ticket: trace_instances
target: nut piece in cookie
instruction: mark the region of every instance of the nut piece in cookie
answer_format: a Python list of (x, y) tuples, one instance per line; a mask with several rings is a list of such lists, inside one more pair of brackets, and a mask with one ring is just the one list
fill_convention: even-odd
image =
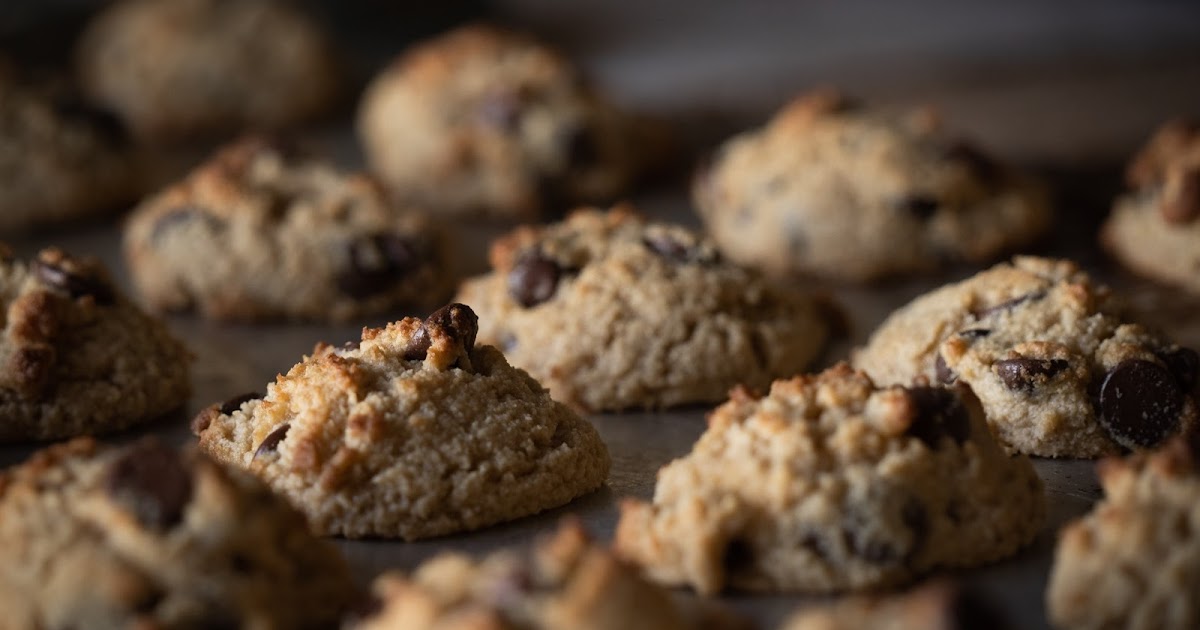
[(820, 374), (776, 381), (761, 399), (741, 389), (710, 415), (708, 428), (690, 453), (659, 470), (653, 502), (627, 500), (622, 506), (614, 544), (619, 554), (643, 567), (651, 578), (668, 585), (686, 584), (707, 595), (729, 588), (759, 591), (825, 593), (899, 586), (937, 568), (980, 566), (1007, 557), (1033, 540), (1047, 512), (1042, 485), (1027, 457), (1005, 455), (988, 429), (978, 402), (966, 388), (879, 386), (842, 363)]
[(480, 340), (501, 347), (510, 361), (547, 385), (555, 398), (590, 411), (662, 407), (720, 400), (737, 384), (764, 389), (772, 379), (799, 373), (817, 357), (834, 328), (829, 306), (812, 295), (772, 283), (757, 272), (746, 270), (722, 259), (711, 242), (685, 227), (647, 220), (627, 204), (609, 210), (579, 209), (562, 222), (546, 226), (522, 226), (493, 244), (491, 251), (492, 272), (464, 282), (456, 298), (481, 313)]
[(365, 612), (354, 616), (345, 626), (353, 630), (408, 630), (470, 628), (569, 630), (715, 630), (745, 628), (745, 624), (714, 604), (696, 601), (688, 605), (674, 599), (669, 592), (643, 578), (638, 570), (591, 540), (577, 520), (565, 520), (554, 535), (543, 538), (529, 550), (500, 550), (476, 561), (460, 553), (444, 553), (422, 564), (409, 577), (393, 571), (374, 580), (373, 603)]
[(900, 595), (853, 597), (844, 599), (834, 604), (804, 608), (781, 626), (781, 630), (1005, 630), (1012, 627), (998, 608), (980, 595), (954, 584), (942, 581), (935, 581)]
[(1097, 283), (1070, 261), (1017, 256), (1011, 264), (1001, 264), (972, 277), (925, 294), (893, 313), (855, 354), (854, 363), (878, 381), (905, 384), (917, 382), (965, 383), (978, 395), (994, 431), (1009, 450), (1040, 456), (1089, 458), (1128, 449), (1150, 448), (1198, 423), (1195, 393), (1198, 360), (1196, 353), (1131, 320), (1122, 302), (1105, 286)]
[(250, 475), (226, 469), (191, 449), (181, 452), (149, 437), (121, 447), (102, 447), (86, 437), (38, 451), (23, 464), (0, 474), (0, 604), (6, 628), (318, 628), (333, 625), (355, 595), (349, 569), (335, 547), (310, 535), (302, 516)]
[(122, 296), (101, 264), (94, 259), (73, 258), (57, 248), (45, 249), (29, 262), (12, 257), (6, 246), (0, 245), (0, 420), (0, 442), (56, 439), (118, 431), (156, 418), (182, 405), (190, 391), (188, 376), (189, 352), (163, 326)]
[(89, 97), (116, 112), (141, 140), (158, 143), (222, 136), (249, 130), (277, 130), (293, 126), (327, 112), (339, 96), (341, 71), (328, 39), (319, 24), (295, 8), (294, 3), (275, 0), (122, 0), (105, 9), (86, 29), (78, 46), (77, 71)]
[(1101, 461), (1096, 469), (1106, 496), (1088, 514), (1062, 528), (1046, 595), (1050, 621), (1063, 630), (1114, 628), (1137, 630), (1184, 630), (1200, 626), (1200, 509), (1200, 441), (1194, 435), (1174, 437), (1156, 451), (1136, 453), (1123, 459), (1112, 458)]
[(415, 212), (395, 207), (367, 176), (340, 172), (326, 162), (280, 142), (250, 136), (223, 149), (185, 179), (143, 202), (134, 212), (126, 227), (123, 249), (136, 286), (146, 302), (161, 310), (196, 309), (209, 318), (228, 320), (299, 319), (340, 321), (383, 311), (401, 304), (435, 304), (448, 294), (445, 252), (440, 233)]
[(373, 171), (401, 198), (444, 213), (532, 219), (547, 212), (561, 212), (574, 203), (608, 201), (625, 192), (638, 174), (652, 164), (662, 143), (644, 121), (620, 111), (593, 90), (564, 56), (527, 36), (488, 26), (470, 25), (418, 45), (400, 57), (376, 78), (364, 96), (358, 119), (358, 131)]
[(898, 112), (858, 105), (828, 88), (796, 98), (762, 128), (730, 138), (695, 179), (692, 198), (721, 252), (736, 262), (778, 274), (808, 274), (859, 283), (893, 275), (932, 271), (953, 261), (983, 262), (1029, 243), (1047, 230), (1053, 217), (1043, 187), (996, 161), (941, 127), (936, 115), (927, 109)]
[(203, 410), (192, 423), (202, 449), (222, 461), (249, 469), (305, 512), (316, 531), (328, 535), (417, 539), (476, 529), (558, 507), (597, 488), (606, 480), (611, 460), (594, 427), (554, 399), (526, 373), (509, 365), (496, 348), (475, 343), (480, 320), (463, 304), (450, 304), (423, 320), (409, 317), (381, 328), (363, 329), (361, 342), (336, 348), (324, 344), (269, 386), (263, 395), (241, 395)]
[(1132, 160), (1126, 173), (1129, 191), (1117, 198), (1111, 213), (1101, 232), (1101, 242), (1111, 254), (1127, 267), (1146, 277), (1182, 287), (1194, 293), (1200, 293), (1200, 281), (1194, 271), (1200, 264), (1200, 188), (1200, 126), (1184, 119), (1165, 123)]

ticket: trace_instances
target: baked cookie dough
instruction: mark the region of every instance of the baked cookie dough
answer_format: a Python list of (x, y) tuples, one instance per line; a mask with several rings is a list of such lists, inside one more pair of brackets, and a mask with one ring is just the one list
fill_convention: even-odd
[(1156, 452), (1141, 452), (1122, 460), (1110, 458), (1099, 463), (1098, 475), (1106, 496), (1089, 514), (1065, 527), (1061, 532), (1047, 593), (1050, 620), (1059, 628), (1072, 630), (1118, 628), (1133, 630), (1182, 630), (1200, 627), (1200, 491), (1200, 445), (1193, 434), (1190, 439), (1175, 437)]
[(78, 52), (78, 73), (89, 96), (118, 113), (141, 140), (156, 142), (224, 135), (244, 130), (278, 129), (289, 127), (328, 111), (339, 95), (340, 72), (329, 41), (317, 23), (295, 9), (292, 3), (273, 0), (123, 0), (106, 9), (84, 30)]
[(796, 614), (783, 625), (781, 630), (1004, 630), (1012, 627), (995, 607), (976, 594), (946, 582), (939, 581), (915, 589), (903, 595), (859, 597), (847, 598), (834, 604), (808, 608)]
[(970, 278), (930, 292), (893, 313), (854, 356), (854, 363), (880, 383), (961, 382), (968, 384), (982, 402), (991, 427), (1009, 450), (1041, 456), (1089, 458), (1128, 449), (1153, 447), (1171, 435), (1196, 424), (1197, 410), (1194, 393), (1198, 362), (1196, 353), (1129, 319), (1121, 301), (1105, 286), (1097, 283), (1070, 261), (1018, 256)]
[(565, 521), (553, 536), (541, 540), (528, 551), (500, 550), (476, 561), (460, 553), (446, 552), (424, 563), (409, 577), (390, 572), (374, 580), (374, 609), (347, 624), (348, 630), (474, 630), (484, 628), (491, 630), (665, 630), (745, 628), (726, 612), (701, 602), (688, 607), (674, 600), (669, 592), (645, 580), (636, 569), (616, 558), (611, 552), (592, 542), (577, 521)]
[(645, 123), (621, 112), (594, 91), (562, 55), (531, 38), (492, 27), (471, 24), (417, 46), (398, 58), (373, 81), (362, 101), (357, 128), (372, 170), (403, 199), (447, 214), (532, 219), (546, 212), (563, 212), (577, 202), (609, 201), (626, 191), (647, 160), (659, 153)]
[(42, 250), (32, 261), (19, 260), (0, 244), (0, 429), (0, 442), (56, 439), (116, 431), (154, 419), (182, 405), (189, 395), (189, 353), (160, 322), (147, 315), (121, 295), (99, 262), (92, 259), (74, 258), (55, 248)]
[(509, 366), (498, 349), (474, 343), (478, 324), (474, 312), (462, 305), (452, 303), (423, 320), (409, 317), (382, 328), (364, 329), (360, 343), (335, 348), (324, 344), (269, 386), (264, 395), (249, 394), (203, 410), (192, 423), (202, 448), (219, 460), (248, 469), (298, 506), (320, 534), (353, 537), (398, 537), (410, 540), (476, 529), (557, 507), (596, 489), (606, 480), (610, 458), (595, 429), (565, 406), (552, 400), (541, 385), (520, 370)]
[(720, 251), (736, 262), (778, 274), (800, 273), (857, 282), (898, 274), (931, 271), (954, 261), (982, 262), (1031, 242), (1049, 227), (1052, 215), (1042, 188), (943, 130), (935, 114), (928, 110), (895, 113), (855, 105), (834, 91), (822, 90), (797, 98), (763, 128), (745, 133), (727, 141), (694, 180), (693, 199)]
[(706, 595), (727, 589), (821, 593), (898, 586), (934, 569), (978, 566), (1007, 557), (1034, 539), (1047, 512), (1042, 484), (1027, 457), (1007, 457), (986, 426), (981, 407), (966, 388), (877, 386), (866, 376), (842, 363), (820, 374), (776, 381), (764, 398), (739, 389), (709, 416), (708, 428), (690, 453), (659, 470), (653, 502), (629, 500), (622, 504), (614, 545), (620, 555), (644, 567), (651, 579), (670, 585), (686, 584)]
[(1111, 254), (1126, 266), (1146, 277), (1200, 293), (1200, 207), (1200, 125), (1178, 120), (1164, 125), (1132, 161), (1127, 172), (1127, 180), (1131, 190), (1117, 199), (1114, 208), (1101, 233), (1101, 242)]
[(226, 470), (193, 451), (181, 452), (148, 438), (123, 447), (102, 448), (86, 437), (36, 452), (27, 462), (0, 475), (0, 602), (4, 628), (147, 628), (179, 630), (199, 628), (322, 628), (332, 626), (353, 596), (353, 581), (337, 549), (309, 534), (302, 516), (248, 474)]
[(143, 300), (154, 309), (174, 311), (195, 309), (210, 318), (224, 320), (304, 319), (339, 321), (383, 311), (401, 304), (435, 305), (449, 293), (444, 247), (438, 233), (421, 215), (394, 207), (370, 178), (340, 172), (329, 164), (282, 143), (251, 136), (225, 148), (183, 180), (141, 203), (127, 222), (124, 243), (125, 255), (135, 284)]
[(647, 221), (625, 204), (607, 212), (594, 209), (577, 210), (561, 223), (543, 227), (521, 227), (491, 246), (492, 273), (464, 282), (457, 299), (481, 313), (480, 339), (501, 347), (509, 360), (547, 385), (555, 398), (591, 411), (662, 407), (722, 400), (733, 386), (767, 387), (772, 379), (799, 373), (820, 353), (830, 332), (829, 312), (810, 296), (772, 284), (758, 274), (723, 261), (711, 243), (684, 227)]

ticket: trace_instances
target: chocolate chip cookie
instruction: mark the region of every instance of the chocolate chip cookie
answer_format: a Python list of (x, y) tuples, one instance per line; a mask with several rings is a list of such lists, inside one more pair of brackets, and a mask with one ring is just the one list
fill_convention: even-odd
[(855, 355), (854, 363), (880, 382), (909, 384), (917, 381), (950, 383), (960, 381), (970, 386), (982, 402), (990, 424), (1009, 450), (1041, 456), (1091, 458), (1125, 449), (1149, 448), (1197, 422), (1196, 394), (1197, 354), (1130, 320), (1122, 302), (1105, 286), (1097, 283), (1070, 261), (1017, 256), (1011, 264), (1003, 264), (920, 297), (891, 315)]
[(643, 566), (650, 577), (664, 584), (686, 584), (707, 595), (729, 588), (759, 591), (835, 592), (897, 586), (937, 568), (979, 566), (1008, 556), (1034, 539), (1047, 512), (1042, 485), (1027, 457), (1007, 457), (988, 429), (979, 404), (966, 388), (876, 386), (870, 378), (842, 363), (820, 374), (776, 381), (764, 398), (741, 389), (710, 415), (708, 427), (690, 453), (659, 470), (653, 502), (623, 502), (614, 544), (619, 554)]
[(781, 274), (802, 273), (849, 281), (867, 281), (885, 276), (934, 270), (951, 261), (981, 262), (1031, 242), (1048, 228), (1052, 215), (1041, 187), (944, 130), (931, 110), (896, 113), (857, 105), (835, 92), (823, 89), (799, 98), (779, 112), (764, 128), (731, 138), (694, 180), (693, 197), (701, 216), (722, 252), (738, 263)]
[(291, 126), (327, 111), (339, 95), (340, 72), (327, 37), (317, 23), (295, 9), (293, 3), (271, 0), (122, 0), (103, 11), (84, 32), (78, 51), (78, 71), (86, 91), (93, 99), (117, 112), (141, 139), (158, 142), (228, 134), (243, 130), (277, 129)]
[(796, 614), (782, 626), (781, 630), (1003, 630), (1011, 627), (995, 607), (978, 595), (946, 582), (935, 582), (901, 595), (847, 598), (835, 604), (806, 609)]
[(1193, 292), (1200, 292), (1200, 226), (1200, 146), (1200, 125), (1178, 119), (1164, 125), (1132, 161), (1127, 172), (1127, 181), (1131, 190), (1117, 199), (1114, 208), (1101, 233), (1101, 241), (1110, 253), (1128, 267), (1149, 278), (1176, 285)]
[(0, 69), (0, 232), (11, 233), (53, 225), (66, 225), (113, 212), (135, 199), (141, 185), (131, 144), (124, 128), (112, 115), (85, 102), (76, 95), (66, 91), (25, 85)]
[(652, 630), (717, 629), (742, 627), (731, 615), (704, 603), (686, 606), (676, 602), (669, 592), (645, 580), (636, 569), (616, 558), (611, 552), (593, 543), (576, 521), (565, 521), (553, 536), (542, 539), (530, 551), (500, 550), (476, 561), (460, 553), (446, 552), (424, 563), (409, 577), (392, 572), (377, 578), (372, 589), (377, 602), (374, 609), (346, 626), (353, 630), (463, 630), (476, 629), (513, 630), (532, 628), (547, 630)]
[(341, 173), (326, 162), (280, 142), (249, 137), (222, 150), (179, 183), (141, 203), (126, 226), (124, 249), (133, 279), (144, 301), (156, 309), (173, 311), (195, 309), (210, 318), (225, 320), (256, 320), (285, 318), (338, 321), (386, 310), (401, 304), (436, 304), (448, 293), (443, 247), (438, 233), (419, 214), (394, 207), (367, 176)]
[(74, 258), (55, 248), (43, 250), (32, 261), (17, 260), (6, 247), (0, 244), (0, 330), (0, 442), (55, 439), (116, 431), (151, 420), (183, 405), (189, 393), (188, 367), (191, 357), (181, 343), (172, 337), (161, 322), (154, 320), (121, 295), (98, 260)]
[(710, 242), (684, 227), (648, 221), (625, 204), (606, 212), (594, 209), (577, 210), (564, 222), (544, 227), (522, 227), (496, 242), (491, 249), (492, 273), (464, 282), (457, 299), (482, 313), (481, 339), (501, 347), (512, 364), (527, 370), (547, 386), (555, 398), (591, 411), (658, 407), (721, 400), (736, 383), (763, 388), (774, 378), (796, 374), (812, 362), (824, 345), (831, 328), (822, 305), (806, 294), (771, 284), (758, 274), (724, 261)]
[(306, 512), (316, 531), (326, 535), (423, 538), (479, 528), (557, 507), (599, 487), (607, 477), (610, 458), (595, 429), (565, 406), (552, 400), (539, 383), (509, 364), (495, 347), (475, 344), (479, 321), (468, 307), (452, 303), (423, 320), (409, 317), (380, 328), (365, 328), (360, 342), (340, 347), (322, 346), (266, 388), (266, 395), (250, 394), (205, 409), (192, 423), (203, 449), (222, 461), (249, 469)]
[(1089, 514), (1065, 527), (1061, 532), (1047, 594), (1048, 614), (1057, 628), (1072, 629), (1126, 628), (1130, 630), (1181, 630), (1200, 627), (1200, 541), (1196, 534), (1200, 529), (1200, 447), (1195, 436), (1174, 438), (1156, 452), (1138, 453), (1127, 458), (1102, 460), (1097, 473), (1107, 496)]
[(334, 547), (309, 535), (302, 516), (249, 475), (224, 469), (193, 451), (180, 452), (148, 438), (125, 447), (103, 448), (83, 438), (35, 453), (27, 462), (0, 475), (0, 604), (6, 628), (323, 628), (333, 624), (352, 597), (352, 581), (347, 567)]
[(531, 219), (546, 211), (562, 212), (578, 201), (608, 201), (626, 190), (648, 156), (656, 154), (652, 138), (644, 138), (644, 125), (619, 111), (594, 91), (562, 55), (529, 37), (489, 26), (465, 26), (408, 51), (376, 78), (364, 96), (357, 127), (372, 170), (402, 198), (445, 213)]

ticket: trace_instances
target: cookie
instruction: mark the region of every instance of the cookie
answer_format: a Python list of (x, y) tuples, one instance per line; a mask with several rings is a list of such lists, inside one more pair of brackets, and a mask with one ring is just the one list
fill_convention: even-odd
[(1009, 556), (1034, 539), (1047, 512), (1042, 484), (1027, 457), (1007, 457), (988, 430), (979, 404), (966, 388), (877, 386), (866, 376), (842, 363), (822, 373), (776, 381), (764, 398), (739, 389), (709, 416), (708, 427), (690, 453), (659, 470), (653, 501), (627, 500), (622, 505), (614, 545), (619, 554), (643, 566), (651, 578), (668, 585), (688, 585), (706, 595), (727, 589), (821, 593), (893, 587), (938, 568), (979, 566)]
[(1200, 179), (1200, 125), (1179, 120), (1165, 124), (1131, 162), (1127, 174), (1130, 191), (1119, 197), (1101, 233), (1101, 242), (1111, 254), (1127, 267), (1146, 277), (1200, 293), (1200, 279), (1194, 271), (1200, 267)]
[(1110, 458), (1099, 463), (1098, 475), (1106, 496), (1089, 514), (1069, 524), (1061, 531), (1047, 592), (1047, 604), (1050, 618), (1057, 628), (1070, 629), (1126, 628), (1130, 630), (1180, 630), (1200, 627), (1200, 541), (1195, 534), (1200, 528), (1200, 443), (1193, 438), (1175, 437), (1156, 452), (1137, 453), (1123, 460)]
[(0, 475), (0, 602), (5, 628), (317, 628), (331, 625), (354, 596), (347, 565), (333, 546), (310, 535), (301, 515), (247, 474), (226, 470), (193, 451), (180, 452), (149, 438), (124, 447), (102, 448), (86, 437), (35, 453), (27, 462)]
[(305, 512), (316, 531), (326, 535), (396, 537), (411, 540), (476, 529), (557, 507), (598, 488), (606, 479), (611, 460), (595, 429), (565, 406), (552, 400), (538, 382), (508, 364), (497, 348), (474, 344), (478, 326), (476, 314), (462, 305), (452, 303), (423, 320), (409, 317), (380, 328), (364, 329), (361, 342), (335, 348), (324, 344), (265, 389), (266, 395), (244, 395), (202, 411), (192, 423), (203, 449), (222, 461), (249, 469)]
[(29, 262), (14, 258), (6, 247), (0, 245), (0, 376), (0, 442), (55, 439), (116, 431), (154, 419), (182, 405), (189, 394), (189, 353), (162, 324), (145, 314), (121, 294), (97, 260), (73, 258), (55, 248), (45, 249)]
[(326, 112), (338, 99), (340, 72), (329, 41), (317, 23), (294, 8), (292, 3), (270, 0), (170, 0), (123, 0), (106, 9), (84, 30), (78, 50), (78, 73), (89, 96), (118, 113), (141, 139), (155, 143), (224, 135), (247, 129), (278, 129), (292, 126)]
[(847, 598), (834, 604), (804, 609), (785, 622), (781, 630), (1003, 630), (1011, 627), (996, 607), (974, 593), (944, 582), (935, 582), (902, 595)]
[(61, 90), (37, 88), (23, 84), (0, 69), (0, 233), (14, 233), (47, 226), (65, 226), (113, 212), (136, 198), (141, 186), (130, 140), (123, 126), (111, 115), (86, 103), (75, 95)]
[(127, 223), (124, 241), (125, 257), (142, 300), (155, 309), (174, 311), (195, 309), (207, 317), (223, 320), (303, 319), (340, 321), (384, 311), (401, 304), (437, 304), (448, 292), (445, 252), (438, 233), (419, 214), (394, 207), (367, 176), (340, 173), (329, 164), (285, 144), (249, 137), (223, 149), (180, 182), (141, 203)]
[(697, 209), (721, 251), (736, 262), (778, 274), (802, 273), (846, 281), (862, 282), (893, 275), (932, 271), (953, 261), (983, 262), (1033, 241), (1048, 228), (1052, 215), (1042, 188), (944, 130), (930, 109), (896, 113), (857, 105), (827, 89), (802, 96), (783, 109), (762, 129), (748, 132), (727, 141), (694, 180), (693, 196)]
[(358, 118), (358, 131), (372, 170), (402, 198), (447, 214), (532, 219), (546, 211), (562, 212), (575, 202), (606, 201), (625, 192), (648, 156), (655, 155), (654, 141), (645, 142), (638, 121), (619, 111), (591, 88), (563, 55), (528, 37), (489, 26), (466, 26), (410, 49), (376, 77), (364, 96)]
[(865, 347), (855, 353), (854, 364), (880, 382), (909, 384), (915, 381), (967, 383), (981, 400), (990, 424), (1002, 442), (1012, 451), (1050, 457), (1091, 458), (1128, 449), (1152, 447), (1198, 421), (1194, 388), (1198, 362), (1196, 353), (1129, 319), (1123, 303), (1105, 286), (1096, 282), (1071, 261), (1019, 256), (965, 280), (927, 293), (893, 313), (875, 332)]
[(711, 243), (683, 227), (647, 221), (626, 204), (605, 212), (595, 209), (578, 210), (561, 223), (543, 227), (522, 227), (496, 242), (490, 251), (493, 272), (463, 283), (457, 299), (481, 313), (480, 339), (502, 347), (508, 359), (547, 385), (555, 398), (589, 410), (643, 409), (721, 400), (735, 384), (765, 387), (774, 378), (796, 374), (813, 361), (823, 347), (831, 328), (822, 305), (807, 295), (772, 284), (756, 273), (723, 261)]
[(667, 591), (645, 580), (638, 571), (591, 541), (577, 521), (565, 521), (553, 536), (544, 538), (528, 551), (500, 550), (477, 561), (457, 552), (446, 552), (422, 564), (410, 577), (391, 572), (376, 579), (373, 588), (375, 603), (371, 610), (346, 626), (351, 630), (470, 630), (475, 629), (516, 630), (529, 627), (547, 630), (666, 630), (739, 628), (743, 626), (727, 612), (700, 604), (685, 606), (675, 601)]

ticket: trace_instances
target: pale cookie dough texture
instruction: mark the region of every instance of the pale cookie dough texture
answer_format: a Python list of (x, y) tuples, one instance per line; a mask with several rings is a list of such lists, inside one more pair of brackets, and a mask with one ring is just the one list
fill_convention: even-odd
[(423, 563), (410, 577), (391, 572), (374, 580), (375, 609), (346, 626), (352, 630), (701, 630), (745, 627), (724, 611), (701, 601), (688, 606), (674, 600), (670, 592), (643, 579), (638, 570), (615, 557), (612, 552), (593, 543), (576, 521), (567, 521), (552, 537), (544, 538), (529, 550), (500, 550), (478, 560), (450, 551)]
[(764, 388), (774, 379), (802, 372), (821, 351), (831, 330), (831, 308), (803, 293), (773, 284), (759, 274), (723, 261), (711, 243), (684, 227), (647, 221), (626, 205), (605, 212), (593, 209), (577, 210), (564, 222), (544, 227), (522, 227), (494, 243), (490, 254), (493, 272), (463, 283), (457, 299), (481, 313), (480, 339), (503, 348), (507, 358), (545, 384), (556, 399), (591, 411), (662, 407), (722, 400), (735, 384)]
[(973, 593), (945, 582), (934, 582), (902, 595), (851, 597), (830, 605), (810, 607), (796, 614), (782, 626), (781, 630), (1004, 630), (1012, 627), (995, 606)]
[(1132, 161), (1127, 172), (1127, 180), (1131, 190), (1117, 199), (1113, 210), (1101, 233), (1101, 242), (1111, 254), (1128, 267), (1148, 278), (1176, 285), (1200, 294), (1200, 164), (1200, 125), (1180, 120), (1165, 124)]
[(486, 26), (465, 26), (407, 51), (375, 79), (363, 98), (357, 128), (372, 169), (403, 199), (450, 214), (532, 219), (546, 212), (562, 212), (577, 202), (609, 201), (627, 190), (636, 176), (659, 151), (653, 134), (647, 134), (646, 122), (621, 112), (594, 91), (564, 56), (529, 37)]
[(86, 628), (95, 630), (233, 628), (255, 629), (331, 627), (353, 596), (353, 578), (335, 547), (311, 536), (301, 515), (247, 473), (226, 470), (194, 451), (180, 452), (148, 438), (124, 447), (102, 448), (86, 437), (35, 453), (27, 462), (0, 475), (0, 629), (11, 630)]
[(108, 7), (84, 30), (78, 52), (78, 74), (89, 96), (118, 113), (139, 138), (156, 143), (227, 134), (249, 129), (260, 130), (290, 127), (328, 111), (339, 95), (340, 71), (329, 41), (319, 25), (287, 2), (271, 0), (125, 0)]
[(1197, 354), (1130, 320), (1122, 303), (1106, 286), (1096, 283), (1073, 262), (1020, 256), (965, 280), (930, 292), (893, 313), (854, 356), (854, 363), (879, 382), (908, 384), (918, 381), (967, 384), (981, 400), (992, 428), (1011, 451), (1043, 456), (1089, 458), (1129, 449), (1153, 447), (1168, 437), (1197, 423), (1195, 393)]
[(73, 258), (54, 248), (43, 250), (31, 262), (14, 258), (5, 246), (0, 244), (0, 429), (0, 442), (46, 440), (111, 432), (149, 421), (183, 405), (190, 391), (188, 376), (191, 354), (158, 322), (121, 295), (98, 260)]
[(1132, 630), (1182, 630), (1200, 627), (1200, 492), (1200, 446), (1193, 435), (1192, 439), (1174, 438), (1156, 452), (1138, 453), (1123, 460), (1113, 459), (1101, 461), (1097, 472), (1106, 496), (1089, 514), (1065, 527), (1061, 533), (1047, 593), (1047, 604), (1051, 621), (1059, 628), (1070, 630), (1121, 628)]
[(744, 133), (726, 142), (694, 180), (693, 195), (698, 211), (721, 251), (734, 261), (778, 274), (798, 273), (859, 282), (892, 275), (931, 271), (955, 261), (983, 262), (1033, 241), (1050, 226), (1051, 212), (1042, 188), (944, 130), (931, 109), (896, 113), (854, 105), (833, 91), (823, 90), (800, 97), (779, 112), (765, 128)]
[(368, 176), (342, 173), (326, 162), (282, 143), (251, 136), (228, 146), (180, 182), (141, 203), (127, 223), (124, 241), (125, 257), (142, 299), (155, 309), (174, 311), (194, 309), (210, 318), (224, 320), (302, 319), (339, 321), (384, 311), (399, 305), (434, 306), (449, 294), (444, 246), (439, 232), (417, 213), (395, 207)]
[(140, 187), (138, 171), (131, 143), (124, 128), (114, 117), (84, 102), (75, 95), (59, 90), (40, 90), (20, 83), (0, 68), (0, 232), (13, 233), (43, 227), (69, 224), (113, 213), (135, 199)]
[(623, 505), (614, 543), (618, 554), (643, 566), (651, 578), (668, 585), (688, 585), (705, 595), (729, 588), (754, 591), (824, 593), (894, 587), (938, 568), (975, 567), (1005, 558), (1033, 540), (1044, 520), (1046, 508), (1042, 484), (1027, 457), (1006, 455), (989, 432), (978, 403), (965, 388), (875, 386), (868, 377), (842, 363), (823, 373), (774, 382), (765, 398), (740, 390), (709, 416), (709, 426), (689, 454), (660, 469), (652, 503), (629, 499)]
[(264, 396), (246, 395), (206, 409), (192, 423), (203, 449), (221, 460), (250, 470), (304, 511), (317, 532), (348, 537), (398, 537), (410, 540), (476, 529), (557, 507), (598, 488), (606, 480), (610, 458), (595, 429), (565, 406), (552, 400), (539, 383), (508, 364), (496, 348), (474, 344), (478, 322), (470, 309), (454, 303), (425, 319), (407, 318), (379, 329), (365, 329), (360, 343), (334, 348), (324, 344), (268, 387)]

